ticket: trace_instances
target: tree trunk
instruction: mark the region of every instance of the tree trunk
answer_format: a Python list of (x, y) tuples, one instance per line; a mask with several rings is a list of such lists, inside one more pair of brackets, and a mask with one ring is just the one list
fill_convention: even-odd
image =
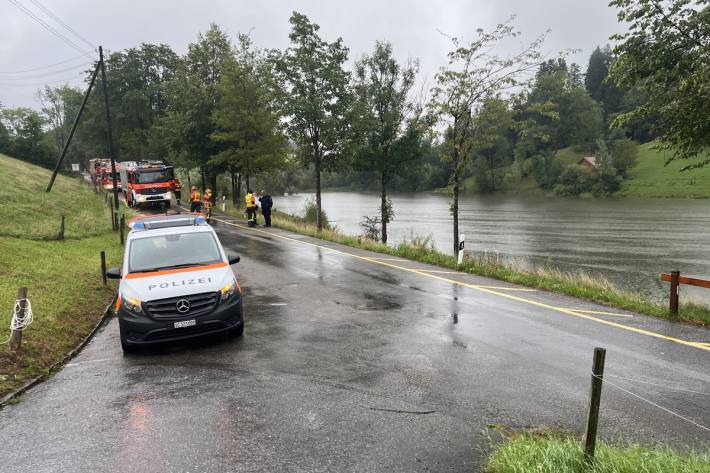
[(242, 192), (241, 183), (241, 173), (237, 173), (236, 182), (237, 188), (236, 186), (235, 206), (238, 206), (241, 198)]
[(201, 189), (204, 194), (206, 181), (205, 176), (205, 171), (203, 167), (200, 167), (201, 183)]
[(187, 170), (187, 188), (191, 193), (191, 170), (189, 167)]
[(218, 190), (217, 187), (217, 172), (213, 170), (210, 175), (211, 186), (212, 194), (215, 198), (217, 195)]
[(235, 179), (235, 172), (232, 167), (231, 169), (230, 167), (230, 185), (231, 199), (234, 207), (235, 206), (236, 208), (237, 202), (236, 184)]
[(316, 217), (316, 223), (318, 233), (322, 232), (322, 222), (321, 215), (322, 211), (321, 206), (321, 159), (319, 155), (316, 160), (316, 206), (317, 210)]
[(453, 193), (453, 203), (452, 207), (453, 223), (453, 236), (454, 256), (458, 259), (459, 243), (459, 179), (457, 175), (454, 180)]
[(245, 182), (248, 192), (251, 188), (250, 183), (250, 175), (247, 173), (245, 176)]
[(383, 243), (387, 244), (387, 218), (388, 220), (386, 205), (387, 207), (386, 194), (386, 189), (385, 174), (386, 173), (382, 172), (381, 177), (381, 239)]

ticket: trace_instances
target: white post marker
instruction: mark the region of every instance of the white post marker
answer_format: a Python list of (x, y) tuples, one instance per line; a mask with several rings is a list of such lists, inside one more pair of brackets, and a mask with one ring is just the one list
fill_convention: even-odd
[(72, 171), (75, 172), (79, 172), (80, 170), (79, 163), (72, 163)]
[(464, 244), (465, 236), (464, 234), (460, 234), (459, 238), (458, 247), (458, 265), (461, 265), (463, 261)]
[(226, 212), (226, 196), (223, 195), (222, 198), (222, 212)]

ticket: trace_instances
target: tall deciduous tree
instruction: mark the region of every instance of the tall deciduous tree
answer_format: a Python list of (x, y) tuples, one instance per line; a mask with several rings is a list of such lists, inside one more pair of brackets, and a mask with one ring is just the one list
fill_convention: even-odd
[(72, 123), (78, 111), (83, 95), (80, 90), (68, 85), (54, 87), (46, 86), (37, 93), (41, 106), (41, 111), (44, 115), (55, 136), (58, 152), (62, 150), (69, 133)]
[(381, 214), (381, 241), (387, 243), (387, 225), (394, 216), (387, 197), (388, 184), (406, 163), (419, 157), (420, 128), (424, 125), (420, 119), (421, 109), (411, 95), (418, 68), (417, 62), (410, 62), (402, 67), (393, 56), (391, 43), (377, 42), (373, 54), (365, 56), (356, 64), (354, 90), (356, 103), (354, 107), (355, 131), (357, 143), (355, 166), (357, 170), (374, 171), (380, 180)]
[(322, 231), (321, 173), (325, 170), (335, 170), (342, 160), (349, 136), (347, 119), (350, 103), (348, 87), (349, 75), (343, 67), (348, 55), (348, 50), (340, 38), (330, 44), (318, 35), (319, 26), (311, 22), (305, 15), (294, 12), (289, 20), (292, 28), (289, 37), (292, 44), (278, 60), (278, 68), (287, 89), (287, 98), (282, 107), (287, 118), (289, 134), (298, 146), (300, 155), (304, 162), (313, 165), (315, 169), (316, 185), (317, 229)]
[[(269, 62), (261, 52), (253, 49), (249, 37), (242, 34), (239, 38), (239, 45), (236, 51), (236, 61), (224, 70), (219, 87), (219, 100), (213, 115), (213, 121), (216, 129), (211, 138), (218, 143), (221, 149), (210, 162), (214, 164), (226, 164), (233, 176), (238, 179), (241, 173), (248, 179), (256, 174), (283, 166), (286, 154), (286, 138), (281, 129), (280, 120), (274, 101), (276, 94), (271, 88), (274, 83)], [(238, 193), (233, 185), (232, 193), (234, 201)]]
[(462, 176), (470, 157), (480, 122), (475, 119), (486, 100), (500, 95), (517, 86), (522, 75), (537, 68), (541, 59), (539, 49), (544, 37), (539, 37), (516, 54), (506, 57), (497, 56), (492, 50), (501, 42), (519, 35), (509, 21), (499, 25), (491, 32), (477, 30), (477, 37), (468, 43), (456, 37), (451, 38), (452, 49), (448, 54), (448, 65), (442, 68), (436, 76), (436, 84), (432, 91), (431, 107), (448, 129), (444, 137), (448, 156), (452, 166), (449, 182), (452, 191), (453, 239), (454, 254), (458, 256), (459, 225), (458, 221), (459, 209), (459, 195)]
[[(705, 1), (691, 0), (612, 0), (610, 5), (619, 8), (618, 20), (629, 24), (629, 32), (611, 37), (618, 42), (614, 49), (615, 59), (610, 69), (610, 75), (620, 88), (635, 88), (645, 96), (646, 102), (641, 106), (619, 116), (613, 122), (617, 125), (623, 125), (650, 116), (656, 115), (655, 128), (663, 148), (673, 150), (676, 158), (690, 158), (710, 148), (710, 122), (708, 111), (710, 100), (710, 8)], [(690, 168), (710, 164), (710, 158), (706, 158), (689, 166)]]

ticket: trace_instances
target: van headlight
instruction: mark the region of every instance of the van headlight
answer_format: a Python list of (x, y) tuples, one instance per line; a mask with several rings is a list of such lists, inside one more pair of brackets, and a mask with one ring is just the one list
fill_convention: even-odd
[(122, 296), (122, 305), (130, 312), (138, 314), (142, 313), (142, 307), (141, 302), (139, 299), (128, 297)]
[(220, 299), (220, 303), (226, 302), (228, 300), (233, 297), (235, 293), (237, 288), (237, 284), (236, 280), (232, 280), (232, 281), (224, 286), (220, 290), (221, 295)]

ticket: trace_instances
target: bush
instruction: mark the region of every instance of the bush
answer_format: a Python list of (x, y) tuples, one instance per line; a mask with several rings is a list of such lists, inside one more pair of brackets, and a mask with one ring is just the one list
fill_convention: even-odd
[(588, 192), (592, 187), (593, 176), (588, 173), (583, 171), (578, 165), (573, 165), (566, 168), (559, 177), (558, 183), (554, 188), (555, 194), (561, 196), (577, 196), (584, 192)]
[[(315, 197), (311, 197), (306, 203), (303, 212), (304, 216), (303, 219), (304, 223), (316, 224), (317, 220), (318, 211), (317, 210), (317, 203)], [(328, 218), (324, 210), (321, 209), (320, 219), (323, 228), (330, 229), (330, 224)]]

